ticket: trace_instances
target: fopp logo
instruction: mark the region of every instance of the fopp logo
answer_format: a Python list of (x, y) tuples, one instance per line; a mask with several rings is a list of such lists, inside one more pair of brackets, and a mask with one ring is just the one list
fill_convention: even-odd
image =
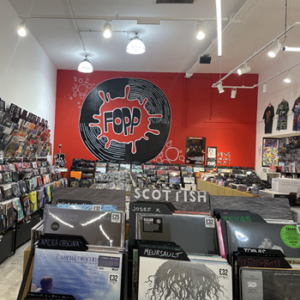
[(122, 78), (116, 78), (101, 83), (92, 90), (85, 100), (82, 106), (79, 124), (80, 133), (83, 141), (86, 146), (92, 154), (101, 160), (110, 160), (139, 162), (141, 163), (152, 160), (161, 152), (167, 140), (170, 131), (171, 113), (168, 100), (162, 91), (155, 85), (148, 81), (142, 79)]

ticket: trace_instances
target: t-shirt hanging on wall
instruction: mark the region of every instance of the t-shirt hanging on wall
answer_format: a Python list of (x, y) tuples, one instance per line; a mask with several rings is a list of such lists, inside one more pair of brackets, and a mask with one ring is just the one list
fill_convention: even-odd
[(295, 101), (294, 105), (292, 109), (293, 113), (294, 113), (293, 126), (293, 131), (300, 131), (300, 95)]
[(265, 133), (272, 133), (272, 129), (274, 114), (274, 107), (270, 104), (265, 110), (263, 117), (265, 124)]
[(289, 105), (288, 102), (283, 99), (278, 106), (276, 113), (277, 114), (278, 114), (277, 130), (286, 130), (287, 128), (287, 117), (289, 109)]

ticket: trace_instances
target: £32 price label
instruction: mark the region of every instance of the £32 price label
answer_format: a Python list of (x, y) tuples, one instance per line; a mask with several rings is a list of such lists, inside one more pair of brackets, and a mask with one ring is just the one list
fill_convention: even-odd
[(205, 227), (208, 228), (215, 228), (215, 222), (214, 218), (205, 218)]
[(111, 274), (113, 273), (109, 274), (108, 280), (109, 284), (118, 284), (119, 282), (119, 275), (117, 274)]

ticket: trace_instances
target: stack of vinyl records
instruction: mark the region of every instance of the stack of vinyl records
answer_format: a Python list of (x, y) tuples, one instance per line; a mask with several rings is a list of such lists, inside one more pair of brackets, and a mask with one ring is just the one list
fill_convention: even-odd
[(157, 243), (147, 244), (147, 242), (140, 242), (138, 248), (134, 252), (133, 289), (132, 299), (146, 300), (151, 299), (155, 300), (164, 299), (207, 299), (232, 300), (232, 275), (231, 267), (224, 258), (216, 255), (187, 255), (181, 247), (175, 244)]
[[(125, 213), (121, 211), (117, 211), (115, 206), (105, 205), (98, 206), (96, 211), (92, 205), (62, 204), (63, 208), (55, 205), (46, 205), (44, 213), (44, 222), (36, 226), (32, 231), (33, 239), (41, 238), (41, 240), (49, 238), (52, 242), (57, 237), (66, 240), (80, 236), (87, 244), (86, 251), (65, 250), (59, 242), (53, 249), (53, 242), (50, 243), (52, 248), (46, 247), (50, 245), (46, 243), (38, 243), (38, 247), (35, 250), (34, 263), (31, 288), (31, 295), (36, 294), (72, 295), (76, 300), (97, 299), (107, 299), (118, 300), (122, 298), (122, 274), (124, 266), (124, 253)], [(44, 236), (40, 236), (41, 227), (43, 227)], [(112, 211), (108, 210), (111, 206)]]

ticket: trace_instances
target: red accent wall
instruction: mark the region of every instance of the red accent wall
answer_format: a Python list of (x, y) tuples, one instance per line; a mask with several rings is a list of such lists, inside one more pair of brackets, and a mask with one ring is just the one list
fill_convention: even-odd
[[(145, 79), (157, 85), (166, 95), (170, 103), (172, 114), (171, 132), (165, 147), (155, 161), (160, 162), (184, 163), (186, 136), (206, 137), (206, 146), (218, 146), (218, 152), (231, 152), (231, 166), (255, 167), (256, 121), (257, 105), (257, 88), (252, 90), (244, 89), (238, 89), (236, 99), (230, 99), (231, 92), (228, 88), (220, 95), (217, 88), (211, 88), (212, 84), (219, 79), (220, 74), (196, 74), (189, 79), (184, 78), (184, 73), (147, 73), (125, 72), (108, 72), (96, 71), (91, 74), (85, 74), (72, 70), (58, 70), (54, 144), (54, 154), (59, 152), (58, 145), (62, 143), (62, 153), (66, 153), (67, 167), (70, 168), (73, 158), (96, 159), (88, 150), (82, 142), (79, 131), (79, 119), (81, 106), (86, 96), (93, 87), (105, 80), (117, 77), (128, 77)], [(222, 85), (250, 86), (258, 82), (258, 74), (248, 74), (243, 76), (231, 75)]]

